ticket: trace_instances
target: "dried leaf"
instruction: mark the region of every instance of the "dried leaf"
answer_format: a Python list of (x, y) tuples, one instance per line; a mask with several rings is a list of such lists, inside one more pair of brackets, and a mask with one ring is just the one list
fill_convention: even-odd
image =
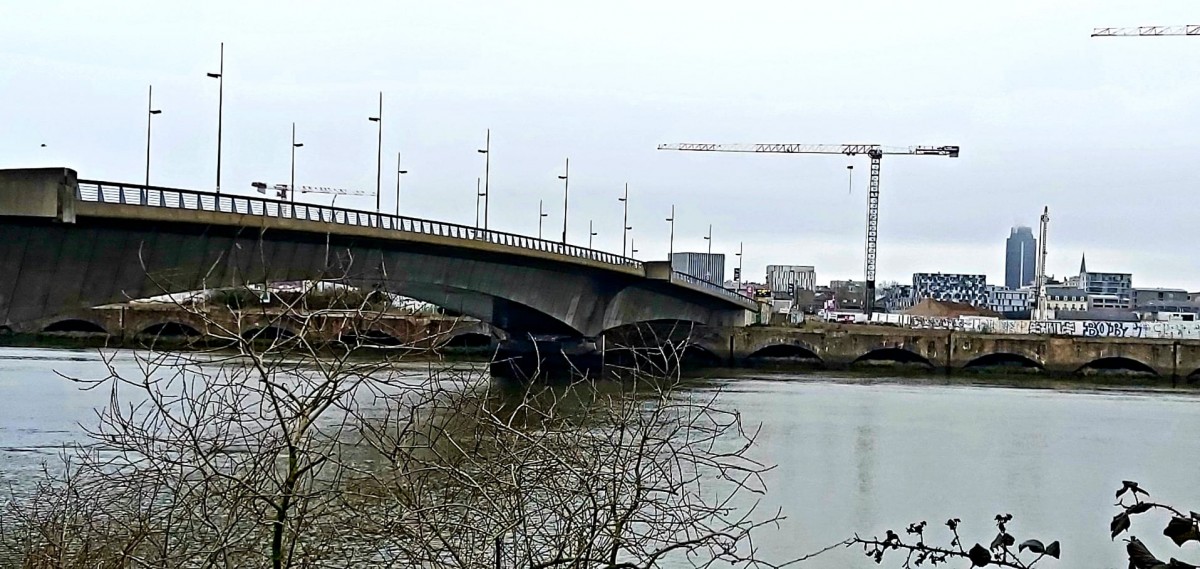
[(1024, 541), (1018, 546), (1018, 551), (1021, 552), (1027, 549), (1033, 553), (1039, 553), (1037, 554), (1045, 553), (1045, 546), (1039, 540), (1033, 539)]
[(1163, 562), (1153, 556), (1140, 540), (1135, 537), (1131, 537), (1127, 546), (1127, 554), (1130, 561), (1130, 568), (1147, 569), (1164, 566)]
[(1113, 539), (1121, 533), (1130, 528), (1130, 519), (1128, 514), (1124, 512), (1115, 515), (1110, 524), (1111, 538)]
[(968, 552), (968, 557), (972, 562), (972, 567), (983, 567), (989, 564), (991, 560), (991, 556), (990, 552), (979, 544), (977, 542)]
[(1141, 502), (1131, 506), (1127, 508), (1126, 513), (1131, 515), (1143, 513), (1151, 509), (1152, 504), (1148, 502)]
[(1115, 494), (1118, 499), (1127, 491), (1132, 491), (1135, 495), (1139, 493), (1149, 496), (1148, 492), (1140, 488), (1136, 481), (1122, 481), (1123, 487)]
[(1191, 519), (1179, 517), (1173, 517), (1162, 533), (1173, 540), (1177, 546), (1181, 546), (1188, 541), (1195, 540), (1200, 542), (1200, 535), (1197, 531), (1195, 522)]

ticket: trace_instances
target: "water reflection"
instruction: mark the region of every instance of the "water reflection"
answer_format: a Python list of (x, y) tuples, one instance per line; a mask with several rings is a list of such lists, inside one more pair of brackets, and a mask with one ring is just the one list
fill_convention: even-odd
[[(1152, 384), (1084, 383), (1029, 377), (888, 377), (822, 373), (766, 373), (716, 369), (691, 385), (699, 393), (721, 388), (720, 404), (739, 410), (748, 421), (762, 423), (759, 457), (780, 466), (767, 475), (770, 491), (763, 508), (782, 507), (789, 519), (757, 542), (764, 552), (779, 560), (818, 549), (856, 532), (867, 535), (926, 519), (937, 532), (948, 517), (962, 518), (964, 538), (973, 542), (990, 539), (992, 515), (1005, 511), (1016, 515), (1012, 530), (1018, 537), (1033, 536), (1062, 540), (1066, 567), (1120, 567), (1123, 544), (1107, 539), (1106, 524), (1111, 515), (1112, 493), (1122, 479), (1138, 479), (1158, 497), (1186, 504), (1200, 503), (1194, 484), (1195, 457), (1200, 456), (1200, 410), (1195, 393)], [(93, 420), (93, 408), (106, 403), (106, 393), (81, 391), (56, 375), (103, 376), (105, 363), (95, 352), (54, 350), (0, 349), (0, 484), (21, 483), (81, 433), (77, 423)], [(803, 567), (874, 567), (858, 550), (839, 550), (807, 563)], [(132, 354), (117, 353), (115, 366), (133, 366)], [(418, 377), (426, 367), (417, 363), (406, 370)]]

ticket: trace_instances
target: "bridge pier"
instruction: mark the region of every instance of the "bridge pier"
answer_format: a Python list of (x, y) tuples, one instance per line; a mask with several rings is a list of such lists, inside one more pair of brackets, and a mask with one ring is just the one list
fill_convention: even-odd
[(490, 370), (494, 376), (519, 382), (536, 381), (561, 381), (581, 377), (598, 377), (603, 371), (604, 357), (601, 342), (594, 338), (548, 337), (527, 336), (523, 338), (515, 337), (501, 342)]

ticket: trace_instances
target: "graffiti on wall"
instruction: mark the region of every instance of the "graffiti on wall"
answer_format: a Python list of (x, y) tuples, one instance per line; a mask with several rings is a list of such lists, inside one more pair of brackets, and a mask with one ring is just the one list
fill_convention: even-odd
[(1009, 335), (1023, 335), (1027, 334), (1105, 338), (1185, 339), (1200, 340), (1200, 322), (1158, 322), (1114, 322), (1057, 320), (1035, 321), (1006, 320), (984, 317), (931, 317), (908, 315), (873, 315), (872, 321), (921, 330), (938, 330)]

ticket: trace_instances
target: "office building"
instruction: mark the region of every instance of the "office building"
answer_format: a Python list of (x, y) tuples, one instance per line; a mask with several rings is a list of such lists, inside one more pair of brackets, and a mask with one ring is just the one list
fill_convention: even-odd
[(1045, 288), (1046, 304), (1046, 308), (1055, 312), (1064, 311), (1084, 311), (1088, 309), (1088, 296), (1086, 292), (1080, 289), (1072, 287), (1061, 287), (1049, 286)]
[(1187, 303), (1190, 299), (1189, 293), (1183, 289), (1153, 288), (1147, 288), (1143, 289), (1139, 288), (1133, 290), (1134, 306), (1139, 308), (1154, 303)]
[(1012, 228), (1006, 243), (1006, 255), (1005, 288), (1015, 290), (1033, 284), (1036, 276), (1036, 241), (1030, 227), (1019, 226)]
[(914, 273), (913, 278), (914, 301), (919, 302), (925, 299), (930, 299), (939, 301), (963, 303), (978, 307), (986, 307), (988, 302), (988, 293), (986, 279), (986, 275), (975, 274)]
[(988, 296), (987, 309), (1002, 314), (1012, 314), (1028, 312), (1032, 308), (1033, 292), (1029, 289), (1012, 290), (1005, 287), (993, 286), (988, 286)]
[(766, 270), (766, 282), (771, 291), (785, 292), (807, 290), (815, 290), (815, 270), (814, 266), (792, 265), (767, 265)]
[(671, 266), (674, 271), (681, 272), (708, 282), (720, 284), (724, 282), (725, 254), (720, 254), (680, 252), (671, 254)]
[(898, 284), (884, 287), (880, 292), (880, 297), (884, 310), (889, 313), (899, 313), (913, 307), (915, 304), (913, 293), (913, 287), (910, 285)]
[[(1131, 273), (1092, 272), (1087, 270), (1085, 255), (1081, 260), (1079, 279), (1079, 287), (1089, 295), (1112, 295), (1118, 298), (1121, 304), (1120, 308), (1131, 308), (1133, 304), (1133, 296), (1132, 277)], [(1106, 299), (1105, 304), (1109, 304)]]

